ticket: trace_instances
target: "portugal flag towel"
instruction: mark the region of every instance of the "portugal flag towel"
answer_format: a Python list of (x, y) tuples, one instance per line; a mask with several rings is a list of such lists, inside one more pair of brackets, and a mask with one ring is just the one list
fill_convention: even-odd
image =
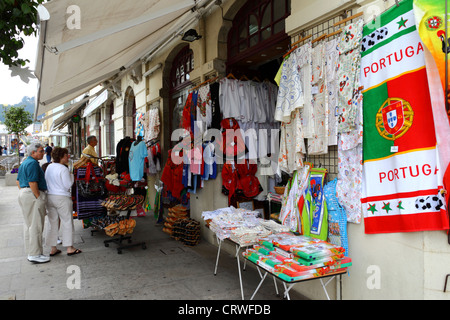
[(366, 233), (382, 233), (405, 232), (448, 229), (449, 225), (442, 196), (439, 191), (442, 187), (442, 177), (437, 156), (436, 139), (424, 57), (424, 46), (421, 41), (415, 25), (412, 0), (405, 0), (378, 17), (376, 21), (364, 26), (361, 55), (361, 81), (364, 88), (364, 95), (363, 194), (362, 203)]

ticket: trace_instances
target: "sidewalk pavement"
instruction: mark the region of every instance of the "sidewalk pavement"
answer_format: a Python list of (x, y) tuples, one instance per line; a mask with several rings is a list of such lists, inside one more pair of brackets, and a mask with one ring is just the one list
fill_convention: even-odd
[[(17, 187), (6, 187), (2, 178), (0, 180), (0, 300), (61, 300), (80, 299), (115, 300), (241, 300), (241, 294), (236, 260), (232, 250), (226, 250), (222, 247), (217, 273), (214, 277), (214, 269), (216, 261), (217, 247), (203, 240), (196, 246), (188, 247), (162, 232), (162, 225), (158, 225), (152, 214), (136, 218), (137, 224), (132, 235), (133, 243), (145, 241), (147, 249), (136, 247), (124, 249), (120, 255), (117, 251), (117, 245), (113, 243), (107, 248), (102, 241), (112, 239), (102, 231), (91, 233), (91, 229), (83, 229), (81, 221), (74, 219), (75, 231), (75, 246), (83, 251), (80, 255), (67, 256), (64, 247), (59, 246), (63, 253), (51, 258), (50, 263), (40, 264), (33, 264), (28, 261), (24, 251), (23, 236), (23, 216), (17, 201), (18, 191)], [(242, 276), (245, 299), (249, 299), (258, 285), (260, 278), (255, 266), (248, 264)], [(277, 300), (281, 299), (275, 292), (274, 281), (268, 277), (256, 295), (255, 300)], [(290, 291), (291, 299), (305, 299), (300, 294)], [(44, 254), (49, 254), (50, 248), (44, 246)], [(278, 281), (278, 291), (282, 291), (282, 284)], [(241, 268), (244, 263), (241, 257)]]

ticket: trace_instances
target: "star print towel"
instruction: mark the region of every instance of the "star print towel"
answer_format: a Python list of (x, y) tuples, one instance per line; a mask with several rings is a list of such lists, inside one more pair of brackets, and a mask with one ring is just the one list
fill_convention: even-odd
[(437, 154), (435, 128), (432, 115), (431, 103), (425, 66), (424, 49), (415, 24), (412, 0), (404, 0), (398, 7), (394, 6), (372, 22), (364, 26), (361, 53), (361, 79), (364, 90), (363, 122), (364, 126), (363, 151), (363, 194), (361, 199), (366, 233), (382, 233), (405, 232), (449, 229), (448, 219), (444, 211), (445, 207), (439, 191), (442, 187), (442, 175)]

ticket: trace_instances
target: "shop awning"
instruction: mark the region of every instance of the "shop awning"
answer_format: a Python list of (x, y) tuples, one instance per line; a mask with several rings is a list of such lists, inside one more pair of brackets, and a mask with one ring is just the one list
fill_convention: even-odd
[(91, 101), (85, 109), (83, 113), (83, 118), (88, 116), (100, 106), (108, 99), (108, 92), (109, 91), (105, 90), (104, 91)]
[(74, 115), (81, 112), (86, 106), (88, 102), (89, 97), (87, 97), (83, 99), (70, 105), (61, 116), (53, 120), (53, 122), (51, 126), (50, 131), (56, 130), (60, 130), (65, 127), (65, 126), (71, 119)]
[(140, 59), (157, 46), (163, 44), (168, 37), (181, 32), (179, 29), (199, 14), (193, 10), (211, 0), (136, 0), (132, 1), (114, 0), (54, 0), (44, 4), (50, 15), (50, 20), (41, 22), (41, 29), (35, 74), (39, 80), (39, 87), (35, 115), (42, 114), (76, 98), (122, 71), (141, 65)]
[(62, 136), (70, 136), (70, 134), (60, 132), (52, 131), (44, 131), (46, 132), (36, 133), (38, 134), (33, 134), (33, 136), (44, 137)]

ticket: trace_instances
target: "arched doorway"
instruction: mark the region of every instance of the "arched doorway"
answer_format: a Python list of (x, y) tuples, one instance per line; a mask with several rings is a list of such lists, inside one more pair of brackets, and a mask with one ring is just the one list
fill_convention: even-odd
[(233, 18), (232, 24), (227, 35), (227, 73), (232, 73), (239, 78), (245, 75), (249, 78), (258, 77), (261, 81), (265, 78), (269, 79), (273, 79), (281, 64), (283, 54), (286, 52), (290, 44), (290, 38), (285, 32), (285, 20), (291, 13), (290, 0), (265, 0), (253, 1), (249, 0), (242, 6)]
[(123, 119), (124, 137), (128, 136), (135, 139), (135, 129), (136, 123), (135, 119), (136, 113), (136, 101), (134, 92), (132, 88), (128, 87), (125, 93), (123, 108)]

